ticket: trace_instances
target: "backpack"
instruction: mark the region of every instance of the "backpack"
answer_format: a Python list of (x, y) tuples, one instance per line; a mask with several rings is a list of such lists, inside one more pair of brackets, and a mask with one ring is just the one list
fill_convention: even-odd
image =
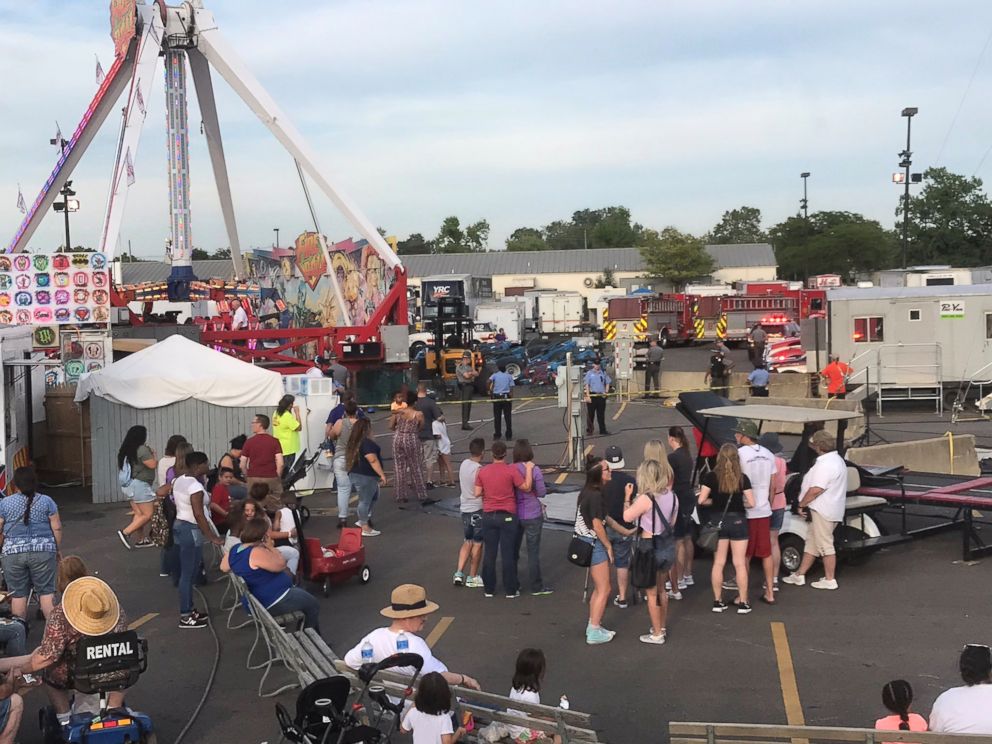
[(722, 378), (726, 373), (726, 366), (722, 358), (718, 356), (713, 356), (710, 361), (710, 376)]
[(129, 486), (133, 480), (132, 475), (132, 468), (129, 459), (125, 457), (123, 464), (119, 470), (118, 477), (118, 483), (121, 488), (125, 488)]

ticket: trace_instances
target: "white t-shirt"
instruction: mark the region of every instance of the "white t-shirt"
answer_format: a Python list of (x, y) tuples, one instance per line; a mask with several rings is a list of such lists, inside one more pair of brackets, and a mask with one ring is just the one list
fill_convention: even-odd
[[(345, 663), (353, 669), (359, 669), (362, 663), (361, 648), (367, 640), (373, 645), (373, 662), (377, 663), (397, 652), (397, 640), (398, 634), (387, 627), (376, 629), (361, 639), (344, 657)], [(447, 667), (433, 656), (430, 648), (423, 639), (413, 633), (405, 633), (409, 643), (408, 651), (420, 655), (424, 660), (421, 675), (433, 672), (443, 673), (447, 671)], [(412, 675), (415, 670), (411, 667), (399, 667), (390, 671), (402, 674)]]
[(175, 456), (164, 456), (158, 460), (156, 468), (156, 481), (159, 486), (167, 484), (166, 476), (169, 469), (174, 467), (176, 460)]
[[(541, 703), (539, 692), (527, 689), (519, 690), (515, 688), (511, 688), (509, 695), (510, 700), (517, 700), (528, 703), (537, 704)], [(515, 740), (522, 734), (530, 730), (524, 727), (508, 725), (510, 732), (509, 737)], [(509, 709), (507, 709), (507, 715), (525, 716), (525, 712)]]
[(239, 305), (234, 314), (232, 322), (232, 329), (235, 330), (246, 329), (248, 325), (248, 317), (246, 312), (243, 307)]
[(938, 696), (933, 706), (929, 722), (930, 730), (934, 732), (969, 734), (981, 734), (992, 735), (992, 684), (981, 684), (970, 686), (963, 686), (950, 689)]
[(444, 422), (435, 419), (432, 424), (432, 432), (437, 438), (438, 453), (447, 455), (451, 453), (451, 444), (446, 425)]
[[(288, 507), (284, 507), (279, 510), (280, 520), (280, 531), (290, 532), (296, 528), (296, 523), (293, 516), (293, 511)], [(288, 538), (290, 542), (294, 546), (298, 544), (298, 537), (295, 536)]]
[(208, 508), (208, 502), (205, 488), (199, 480), (191, 476), (183, 476), (176, 477), (173, 483), (173, 498), (176, 508), (176, 520), (197, 524), (191, 504), (191, 496), (199, 491), (204, 493), (204, 514)]
[(755, 506), (746, 510), (747, 519), (751, 519), (771, 516), (772, 512), (770, 504), (770, 483), (776, 467), (774, 455), (767, 449), (757, 444), (743, 445), (738, 448), (742, 471), (750, 479)]
[(475, 497), (475, 485), (477, 476), (482, 464), (469, 458), (460, 463), (459, 473), (460, 495), (460, 512), (467, 513), (482, 511), (482, 497)]
[(801, 489), (801, 497), (805, 495), (809, 488), (816, 487), (823, 489), (822, 493), (809, 504), (809, 508), (816, 511), (828, 520), (834, 522), (840, 522), (844, 520), (847, 489), (847, 466), (843, 459), (837, 452), (833, 451), (818, 456), (814, 464), (803, 478)]
[(442, 735), (454, 733), (452, 717), (450, 712), (432, 715), (421, 712), (415, 706), (411, 706), (403, 718), (402, 725), (403, 730), (412, 731), (412, 738), (413, 744), (440, 744)]
[(308, 377), (318, 377), (316, 378), (324, 377), (324, 375), (320, 368), (315, 366), (307, 370), (306, 375)]

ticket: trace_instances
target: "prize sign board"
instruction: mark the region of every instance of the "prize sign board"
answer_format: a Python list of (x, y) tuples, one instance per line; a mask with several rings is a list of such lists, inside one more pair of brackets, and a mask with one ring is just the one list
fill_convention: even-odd
[(99, 323), (107, 323), (110, 315), (110, 281), (105, 253), (83, 253), (30, 254), (22, 253), (0, 255), (0, 324), (15, 325), (57, 325)]

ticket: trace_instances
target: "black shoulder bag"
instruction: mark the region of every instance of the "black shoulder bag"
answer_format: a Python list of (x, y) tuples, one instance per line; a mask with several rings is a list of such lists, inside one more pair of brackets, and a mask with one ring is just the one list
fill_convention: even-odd
[(710, 552), (715, 552), (719, 541), (719, 535), (733, 494), (727, 496), (728, 497), (724, 508), (718, 523), (714, 524), (711, 518), (700, 530), (699, 536), (696, 542), (699, 547)]
[[(649, 542), (640, 536), (632, 556), (630, 571), (631, 584), (637, 589), (644, 589), (656, 586), (659, 567), (656, 560), (656, 550), (657, 540), (667, 538), (666, 551), (669, 547), (672, 552), (672, 560), (665, 560), (670, 566), (674, 556), (674, 542), (670, 539), (672, 534), (671, 524), (662, 513), (655, 498), (651, 494), (652, 508), (652, 533), (655, 528), (655, 513), (661, 519), (665, 527), (665, 532), (661, 535), (653, 534)], [(676, 502), (676, 512), (678, 507)]]
[(573, 536), (569, 543), (567, 555), (568, 560), (576, 566), (589, 568), (591, 564), (594, 546), (578, 535), (574, 529), (577, 525), (580, 514), (579, 502), (577, 504), (575, 523), (573, 527)]

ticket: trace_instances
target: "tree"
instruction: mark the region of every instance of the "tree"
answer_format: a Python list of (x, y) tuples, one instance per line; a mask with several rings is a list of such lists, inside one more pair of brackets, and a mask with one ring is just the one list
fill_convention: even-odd
[(411, 233), (406, 240), (399, 241), (397, 245), (397, 251), (399, 255), (405, 255), (428, 254), (432, 252), (432, 245), (430, 241), (426, 241), (421, 233)]
[(641, 239), (641, 253), (648, 273), (651, 277), (669, 280), (677, 289), (685, 285), (688, 281), (710, 275), (714, 268), (714, 261), (706, 251), (702, 240), (687, 233), (683, 233), (673, 227), (666, 227), (660, 232), (653, 230), (644, 230)]
[(490, 229), (489, 224), (485, 219), (467, 226), (463, 231), (459, 218), (455, 216), (448, 216), (443, 221), (438, 235), (433, 242), (435, 253), (459, 253), (484, 251), (486, 248)]
[(210, 258), (210, 254), (206, 250), (199, 248), (193, 247), (191, 254), (191, 260), (205, 260)]
[(215, 251), (210, 257), (214, 259), (230, 259), (232, 256), (230, 248), (223, 248)]
[(731, 244), (759, 243), (767, 241), (767, 236), (761, 228), (761, 210), (753, 207), (743, 206), (737, 209), (725, 211), (720, 221), (706, 237), (706, 241), (711, 244)]
[(618, 287), (613, 270), (608, 267), (605, 267), (602, 274), (595, 280), (595, 288)]
[(588, 231), (570, 221), (557, 220), (550, 223), (544, 227), (543, 231), (545, 243), (549, 250), (581, 250), (586, 248)]
[(527, 228), (525, 227), (514, 230), (506, 241), (506, 251), (533, 251), (546, 250), (548, 246), (540, 230), (533, 228)]
[(769, 234), (779, 266), (779, 276), (794, 280), (803, 280), (812, 275), (824, 273), (838, 273), (851, 282), (860, 274), (892, 266), (894, 237), (876, 221), (866, 219), (863, 215), (842, 211), (824, 211), (811, 214), (809, 218), (791, 217), (771, 228)]
[(490, 226), (487, 220), (483, 219), (465, 228), (465, 243), (470, 251), (477, 252), (485, 251), (487, 249), (490, 230)]
[[(954, 174), (944, 168), (928, 168), (924, 174), (924, 186), (918, 196), (910, 198), (909, 217), (909, 264), (945, 264), (960, 266), (974, 266), (992, 263), (992, 204), (982, 189), (983, 183), (981, 179)], [(896, 211), (897, 218), (896, 230), (901, 238), (903, 203), (901, 199)]]

